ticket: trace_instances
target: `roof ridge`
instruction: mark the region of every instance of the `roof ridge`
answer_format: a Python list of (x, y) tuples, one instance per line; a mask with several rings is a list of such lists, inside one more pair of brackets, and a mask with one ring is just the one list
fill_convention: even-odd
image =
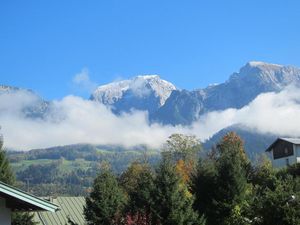
[(0, 181), (0, 192), (1, 192), (8, 195), (12, 197), (23, 201), (24, 202), (28, 203), (44, 210), (47, 210), (53, 212), (57, 211), (59, 208), (59, 206), (48, 201), (31, 194), (20, 189), (12, 186)]

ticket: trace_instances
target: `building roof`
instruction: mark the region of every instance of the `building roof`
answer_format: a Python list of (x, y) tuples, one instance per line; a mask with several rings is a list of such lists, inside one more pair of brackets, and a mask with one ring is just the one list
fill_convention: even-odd
[(284, 140), (291, 143), (296, 144), (300, 144), (300, 138), (281, 138), (279, 139)]
[(271, 149), (275, 146), (273, 145), (276, 145), (278, 141), (282, 140), (293, 144), (300, 145), (300, 138), (284, 138), (280, 137), (282, 138), (277, 138), (266, 150), (267, 152), (273, 150)]
[(68, 217), (75, 223), (79, 225), (84, 225), (85, 223), (84, 214), (83, 216), (83, 211), (85, 203), (85, 198), (83, 197), (58, 197), (52, 199), (53, 203), (54, 203), (59, 206), (60, 210), (56, 213), (42, 212), (38, 212), (34, 213), (34, 221), (36, 221), (38, 225), (63, 225), (68, 224)]
[(20, 211), (44, 211), (55, 212), (60, 209), (59, 208), (58, 206), (50, 202), (37, 197), (21, 190), (6, 184), (7, 183), (0, 182), (0, 197), (2, 197), (6, 199), (6, 201), (7, 207), (13, 210)]

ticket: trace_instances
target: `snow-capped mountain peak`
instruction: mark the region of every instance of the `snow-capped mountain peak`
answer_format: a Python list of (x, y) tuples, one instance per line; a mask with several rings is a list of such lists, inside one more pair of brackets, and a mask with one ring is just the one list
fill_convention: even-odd
[(128, 90), (130, 82), (130, 80), (122, 80), (124, 81), (119, 81), (110, 83), (105, 85), (99, 86), (93, 93), (91, 97), (91, 99), (92, 99), (104, 104), (112, 104), (116, 101), (122, 97), (123, 93), (124, 92)]
[[(144, 107), (140, 105), (148, 104), (146, 102), (142, 103), (142, 101), (149, 101), (155, 102), (156, 107), (162, 106), (168, 98), (173, 90), (176, 90), (176, 87), (171, 83), (162, 79), (157, 75), (140, 75), (131, 79), (113, 82), (105, 85), (99, 86), (94, 92), (91, 96), (91, 99), (97, 101), (106, 105), (110, 105), (116, 108), (121, 108), (117, 111), (123, 111), (120, 106), (125, 107), (125, 111), (129, 110), (132, 108), (144, 110)], [(131, 101), (129, 100), (132, 99), (131, 103), (129, 105), (127, 100)], [(123, 100), (126, 99), (126, 106)], [(134, 101), (139, 103), (136, 104), (135, 105)], [(150, 95), (150, 100), (148, 98)]]
[(275, 86), (279, 88), (300, 81), (300, 69), (295, 67), (269, 63), (254, 61), (250, 61), (245, 66), (240, 69), (239, 73), (233, 74), (232, 78), (237, 79), (243, 79), (248, 82), (248, 83), (252, 81), (257, 83), (264, 83), (271, 86)]
[(250, 67), (266, 67), (264, 68), (273, 67), (271, 68), (278, 67), (283, 67), (283, 65), (276, 64), (272, 63), (268, 63), (260, 61), (251, 61), (247, 63)]

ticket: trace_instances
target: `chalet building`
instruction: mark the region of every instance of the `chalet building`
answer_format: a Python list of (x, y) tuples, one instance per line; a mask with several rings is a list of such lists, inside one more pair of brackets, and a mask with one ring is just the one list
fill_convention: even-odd
[(273, 167), (278, 168), (279, 168), (291, 165), (298, 163), (300, 163), (300, 138), (279, 138), (265, 150), (267, 151), (265, 152), (269, 152), (271, 156), (272, 162)]
[(58, 206), (52, 203), (25, 192), (2, 182), (0, 182), (0, 225), (11, 225), (11, 213), (15, 211), (25, 212), (48, 211), (53, 213), (59, 210)]

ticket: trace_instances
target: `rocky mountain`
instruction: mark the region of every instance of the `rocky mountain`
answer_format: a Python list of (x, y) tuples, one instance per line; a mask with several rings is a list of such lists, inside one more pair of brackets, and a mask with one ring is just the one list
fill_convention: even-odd
[(300, 69), (292, 66), (285, 66), (260, 62), (249, 62), (237, 72), (232, 74), (229, 79), (225, 82), (217, 85), (213, 85), (206, 88), (192, 91), (180, 90), (174, 90), (164, 105), (151, 115), (151, 121), (157, 121), (166, 124), (182, 124), (186, 125), (190, 124), (197, 119), (200, 115), (210, 111), (219, 110), (223, 110), (229, 108), (241, 108), (249, 103), (257, 96), (262, 93), (269, 92), (276, 92), (291, 84), (300, 85)]
[(127, 112), (133, 109), (148, 111), (151, 122), (158, 122), (164, 124), (178, 125), (176, 124), (188, 125), (199, 118), (199, 116), (210, 111), (221, 110), (229, 108), (241, 108), (249, 103), (261, 93), (270, 92), (277, 92), (291, 84), (300, 85), (300, 69), (292, 66), (286, 66), (268, 63), (252, 61), (243, 66), (239, 71), (232, 74), (228, 80), (223, 83), (215, 85), (211, 85), (203, 89), (199, 89), (191, 91), (177, 89), (173, 84), (161, 79), (158, 75), (142, 76), (138, 76), (132, 79), (115, 82), (98, 87), (90, 97), (91, 100), (97, 101), (110, 107), (114, 113)]
[[(0, 85), (0, 98), (1, 100), (0, 113), (7, 113), (7, 110), (9, 110), (9, 113), (15, 113), (19, 111), (23, 112), (22, 113), (22, 116), (32, 118), (44, 118), (50, 107), (51, 103), (51, 102), (46, 101), (39, 96), (35, 93), (32, 90), (9, 86), (4, 85)], [(17, 102), (17, 105), (16, 105), (12, 107), (10, 104), (10, 99), (13, 98), (15, 103)]]
[(133, 109), (142, 110), (147, 110), (150, 114), (158, 110), (165, 102), (169, 97), (172, 91), (177, 88), (171, 83), (161, 79), (158, 75), (147, 75), (145, 76), (138, 76), (132, 79), (115, 82), (106, 85), (100, 86), (92, 93), (90, 99), (104, 104), (111, 107), (113, 111), (118, 114), (121, 112), (127, 112)]
[[(278, 92), (290, 84), (300, 85), (300, 69), (292, 66), (286, 66), (261, 62), (249, 62), (237, 72), (232, 74), (226, 82), (215, 85), (211, 85), (205, 88), (191, 91), (178, 89), (172, 84), (162, 79), (156, 75), (138, 76), (132, 79), (115, 82), (106, 85), (100, 86), (93, 92), (90, 98), (92, 101), (96, 101), (110, 107), (115, 114), (132, 111), (132, 109), (148, 111), (150, 122), (175, 125), (179, 124), (184, 125), (189, 125), (194, 121), (207, 112), (232, 108), (241, 108), (249, 103), (261, 93), (270, 92)], [(7, 86), (0, 86), (0, 113), (8, 113), (4, 110), (18, 108), (18, 112), (21, 111), (25, 117), (34, 118), (44, 118), (50, 114), (52, 103), (44, 100), (40, 97), (30, 90)], [(245, 139), (246, 149), (250, 152), (262, 151), (275, 137), (271, 135), (257, 134), (257, 132), (249, 130), (239, 126), (233, 126), (221, 130), (205, 143), (205, 147), (209, 148), (220, 139), (222, 135), (231, 130), (235, 131)], [(8, 96), (14, 99), (14, 106), (11, 106)]]

